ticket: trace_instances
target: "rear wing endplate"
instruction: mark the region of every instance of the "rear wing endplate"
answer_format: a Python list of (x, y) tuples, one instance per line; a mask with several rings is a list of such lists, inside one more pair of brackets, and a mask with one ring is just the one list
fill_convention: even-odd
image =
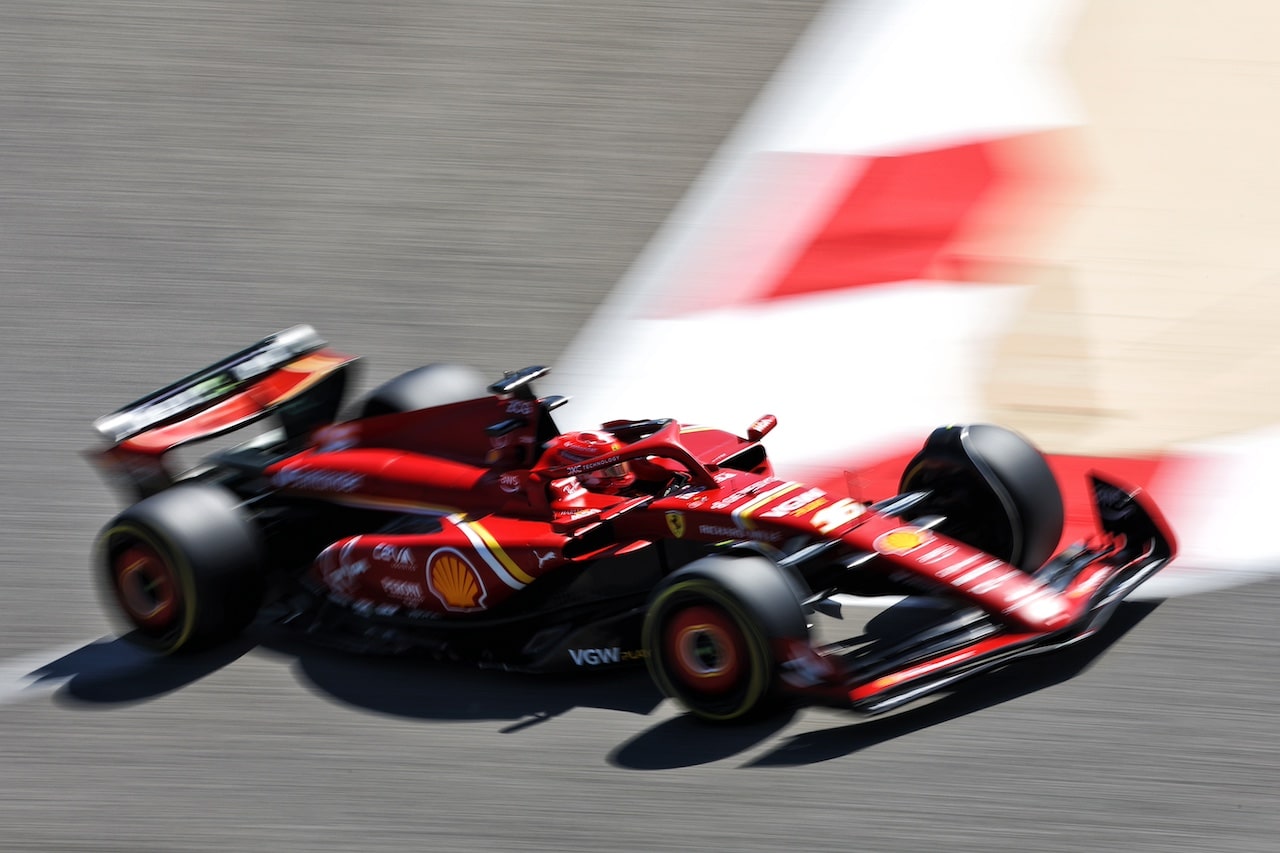
[(241, 351), (94, 421), (94, 429), (113, 446), (164, 423), (181, 419), (229, 397), (258, 379), (303, 356), (322, 349), (327, 344), (311, 326), (301, 325), (274, 334)]

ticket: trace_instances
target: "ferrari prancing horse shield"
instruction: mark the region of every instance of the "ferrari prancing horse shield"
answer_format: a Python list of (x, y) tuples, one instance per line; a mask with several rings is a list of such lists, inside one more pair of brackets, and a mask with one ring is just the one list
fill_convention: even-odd
[(665, 516), (668, 526), (674, 538), (682, 538), (686, 530), (686, 526), (684, 514), (679, 511), (666, 511)]

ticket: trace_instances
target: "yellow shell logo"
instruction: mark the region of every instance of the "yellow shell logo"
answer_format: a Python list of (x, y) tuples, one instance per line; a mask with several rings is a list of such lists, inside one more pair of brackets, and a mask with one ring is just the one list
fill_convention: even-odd
[(450, 549), (443, 549), (432, 554), (427, 571), (428, 587), (448, 610), (465, 612), (483, 609), (486, 591), (477, 572), (461, 553)]
[(931, 533), (925, 529), (904, 527), (892, 530), (877, 537), (873, 545), (876, 551), (885, 554), (906, 554), (922, 546), (933, 538)]

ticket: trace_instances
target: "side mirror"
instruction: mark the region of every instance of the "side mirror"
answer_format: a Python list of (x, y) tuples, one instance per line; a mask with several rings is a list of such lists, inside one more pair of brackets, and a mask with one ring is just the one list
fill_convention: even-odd
[(750, 441), (758, 441), (774, 429), (777, 424), (777, 419), (774, 415), (766, 414), (757, 419), (748, 429), (747, 436)]

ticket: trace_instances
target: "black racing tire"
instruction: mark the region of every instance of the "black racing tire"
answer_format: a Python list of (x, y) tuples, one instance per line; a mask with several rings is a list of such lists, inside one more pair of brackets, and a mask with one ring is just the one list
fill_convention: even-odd
[(233, 639), (255, 618), (264, 593), (263, 550), (257, 529), (241, 508), (235, 496), (221, 487), (196, 483), (179, 485), (151, 496), (129, 507), (101, 531), (95, 553), (95, 567), (108, 599), (132, 629), (128, 639), (164, 654), (202, 650)]
[(365, 399), (360, 408), (360, 417), (368, 417), (401, 413), (480, 398), (488, 394), (486, 382), (478, 372), (463, 365), (440, 363), (416, 368), (387, 381), (376, 389)]
[(1021, 435), (1002, 427), (987, 424), (941, 427), (932, 433), (921, 451), (907, 464), (900, 482), (899, 492), (930, 491), (930, 497), (912, 509), (910, 519), (939, 515), (946, 518), (936, 529), (941, 533), (992, 554), (1027, 572), (1034, 572), (1051, 557), (1060, 540), (1064, 525), (1064, 508), (1059, 486), (1043, 454)]
[(671, 574), (653, 591), (642, 629), (642, 644), (650, 674), (661, 691), (701, 719), (715, 723), (753, 719), (775, 707), (780, 697), (776, 641), (788, 639), (809, 643), (807, 621), (794, 582), (770, 559), (757, 555), (715, 556), (700, 559)]

